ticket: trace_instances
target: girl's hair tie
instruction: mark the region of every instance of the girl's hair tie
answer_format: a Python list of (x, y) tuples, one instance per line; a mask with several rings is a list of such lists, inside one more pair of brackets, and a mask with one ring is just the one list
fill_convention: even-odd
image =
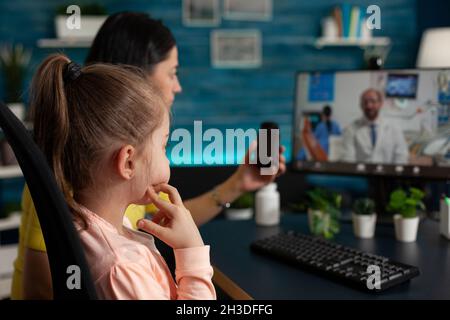
[(75, 62), (71, 62), (66, 65), (65, 70), (63, 74), (63, 78), (64, 82), (73, 81), (77, 79), (81, 74), (82, 73), (81, 71), (82, 67), (78, 64)]

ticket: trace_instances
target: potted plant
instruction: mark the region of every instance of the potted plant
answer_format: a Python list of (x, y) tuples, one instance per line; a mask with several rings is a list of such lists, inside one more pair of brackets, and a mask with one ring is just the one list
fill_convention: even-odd
[(387, 207), (387, 211), (394, 213), (394, 223), (396, 239), (403, 242), (413, 242), (416, 240), (419, 222), (419, 218), (417, 213), (417, 209), (425, 210), (425, 206), (422, 201), (424, 194), (422, 191), (416, 188), (410, 188), (408, 193), (400, 188), (391, 193), (389, 203)]
[[(27, 68), (31, 58), (31, 51), (24, 48), (24, 46), (20, 44), (3, 44), (0, 48), (0, 67), (3, 75), (5, 87), (5, 101), (7, 105), (16, 116), (18, 118), (23, 121), (25, 117), (25, 106), (22, 100), (23, 85)], [(0, 140), (1, 159), (2, 165), (10, 165), (17, 164), (17, 161), (13, 152), (8, 142), (4, 138)]]
[(339, 209), (341, 205), (342, 196), (334, 192), (318, 188), (315, 189), (306, 193), (309, 199), (308, 212), (308, 219), (310, 231), (315, 235), (323, 236), (324, 238), (329, 239), (333, 238), (340, 230), (339, 221), (340, 213)]
[(31, 51), (26, 49), (20, 44), (12, 45), (14, 44), (5, 44), (0, 47), (0, 63), (5, 85), (5, 101), (8, 106), (19, 119), (24, 120), (25, 107), (22, 100), (23, 85), (27, 67), (30, 61), (31, 55)]
[(60, 6), (57, 10), (57, 14), (55, 20), (56, 34), (58, 38), (87, 39), (93, 39), (104, 22), (107, 18), (107, 12), (105, 6), (98, 4), (92, 4), (80, 5), (80, 29), (70, 29), (67, 25), (68, 18), (70, 17), (71, 12), (67, 13), (67, 9), (70, 5), (68, 4), (64, 6)]
[(247, 192), (249, 193), (245, 193), (235, 200), (230, 206), (230, 207), (225, 210), (225, 214), (227, 219), (234, 220), (244, 220), (251, 219), (253, 215), (254, 197), (253, 193)]
[(376, 220), (377, 216), (375, 212), (375, 204), (373, 200), (368, 198), (360, 198), (355, 201), (353, 207), (352, 217), (353, 223), (353, 228), (355, 236), (359, 238), (373, 238), (375, 232)]

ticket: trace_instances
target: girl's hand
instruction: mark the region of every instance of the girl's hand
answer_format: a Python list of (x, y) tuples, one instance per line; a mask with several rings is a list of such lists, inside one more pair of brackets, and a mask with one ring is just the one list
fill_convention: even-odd
[[(147, 195), (149, 199), (159, 210), (152, 220), (142, 219), (138, 221), (138, 228), (143, 230), (153, 235), (161, 240), (174, 249), (179, 249), (204, 246), (204, 244), (198, 229), (192, 218), (191, 214), (184, 206), (177, 189), (167, 184), (163, 184), (154, 188), (150, 186), (147, 190)], [(156, 193), (161, 191), (168, 194), (171, 202), (164, 201)]]

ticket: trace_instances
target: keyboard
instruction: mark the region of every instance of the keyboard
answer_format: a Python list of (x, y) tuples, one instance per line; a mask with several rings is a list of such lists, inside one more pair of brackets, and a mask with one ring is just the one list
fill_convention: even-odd
[(306, 235), (292, 231), (277, 233), (273, 236), (252, 242), (251, 250), (256, 253), (292, 264), (303, 269), (326, 277), (355, 288), (370, 292), (380, 292), (418, 276), (421, 271), (416, 267), (393, 261), (391, 259), (334, 243), (315, 236)]

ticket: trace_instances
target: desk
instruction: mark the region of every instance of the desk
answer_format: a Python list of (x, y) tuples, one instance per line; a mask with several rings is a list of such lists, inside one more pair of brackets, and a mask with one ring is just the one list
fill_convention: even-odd
[(385, 292), (377, 294), (367, 293), (353, 289), (327, 279), (283, 263), (251, 252), (249, 246), (253, 240), (269, 236), (284, 230), (293, 230), (309, 234), (306, 214), (292, 214), (286, 213), (282, 215), (280, 226), (271, 227), (256, 227), (254, 220), (243, 221), (215, 220), (204, 225), (200, 230), (203, 236), (205, 243), (211, 245), (211, 255), (212, 263), (220, 272), (220, 286), (230, 284), (230, 280), (241, 289), (241, 295), (246, 293), (255, 299), (450, 299), (450, 242), (439, 235), (439, 226), (438, 222), (427, 219), (420, 222), (417, 243), (402, 243), (395, 240), (393, 225), (377, 225), (375, 239), (358, 239), (354, 237), (351, 223), (341, 224), (341, 231), (334, 241), (338, 243), (376, 254), (389, 257), (397, 261), (420, 267), (421, 275), (404, 284), (392, 288)]

